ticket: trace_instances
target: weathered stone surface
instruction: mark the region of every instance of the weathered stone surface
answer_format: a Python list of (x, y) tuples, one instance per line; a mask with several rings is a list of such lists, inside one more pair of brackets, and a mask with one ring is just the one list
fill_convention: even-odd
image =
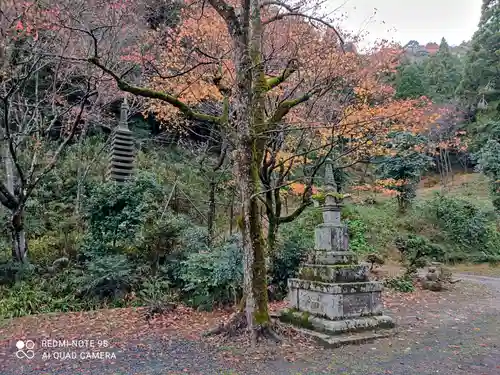
[(368, 274), (369, 268), (365, 265), (357, 264), (359, 265), (333, 265), (311, 264), (305, 264), (299, 271), (299, 278), (305, 280), (319, 281), (329, 283), (365, 282), (368, 281)]
[(320, 250), (316, 250), (311, 252), (308, 258), (308, 264), (321, 264), (325, 265), (346, 264), (357, 264), (357, 256), (354, 252), (348, 251), (332, 251)]
[(372, 301), (371, 293), (356, 293), (354, 294), (350, 294), (344, 295), (343, 300), (343, 312), (345, 316), (360, 316), (367, 315), (371, 313)]
[(327, 283), (315, 281), (303, 280), (295, 278), (288, 279), (288, 289), (306, 289), (333, 294), (359, 293), (376, 291), (380, 293), (383, 289), (383, 285), (382, 282), (371, 281), (369, 282), (347, 283)]
[(347, 226), (343, 225), (339, 226), (335, 226), (330, 224), (321, 224), (316, 227), (315, 232), (315, 250), (343, 251), (348, 251), (348, 237)]
[(293, 279), (289, 279), (289, 296), (290, 307), (302, 312), (305, 312), (333, 320), (338, 320), (344, 318), (365, 316), (372, 315), (380, 315), (382, 311), (381, 293), (382, 287), (380, 283), (367, 282), (365, 283), (347, 283), (339, 284), (315, 282), (308, 283), (303, 280)]
[(119, 183), (123, 183), (132, 178), (134, 167), (134, 145), (133, 134), (128, 128), (127, 124), (128, 108), (126, 100), (121, 105), (120, 121), (118, 126), (114, 131), (111, 144), (111, 151), (109, 161), (109, 166), (107, 174), (107, 178)]
[(368, 330), (393, 328), (395, 325), (393, 320), (391, 317), (383, 315), (377, 316), (363, 317), (333, 321), (292, 309), (286, 309), (279, 313), (279, 319), (285, 322), (307, 329), (313, 329), (317, 332), (321, 332), (330, 335), (339, 335), (348, 332), (360, 332)]
[(288, 298), (291, 309), (286, 310), (281, 314), (280, 319), (311, 330), (312, 334), (333, 345), (341, 343), (348, 343), (378, 336), (372, 333), (362, 338), (351, 338), (335, 339), (331, 337), (351, 332), (393, 327), (394, 323), (391, 318), (382, 315), (382, 302), (381, 295), (383, 288), (382, 282), (368, 282), (369, 264), (357, 264), (357, 256), (352, 252), (348, 251), (348, 237), (347, 226), (342, 224), (340, 212), (341, 208), (330, 194), (333, 194), (333, 182), (332, 161), (326, 161), (325, 183), (327, 195), (323, 211), (324, 224), (317, 226), (315, 230), (315, 249), (308, 258), (308, 262), (301, 267), (298, 278), (288, 280), (289, 293)]
[(352, 333), (347, 333), (340, 335), (333, 336), (303, 328), (293, 327), (291, 327), (299, 333), (316, 341), (320, 345), (326, 348), (338, 348), (347, 345), (358, 345), (373, 342), (378, 339), (392, 337), (398, 333), (393, 329), (389, 329), (379, 330), (375, 332)]
[(441, 291), (445, 289), (443, 282), (439, 280), (431, 281), (433, 280), (423, 280), (421, 284), (424, 290), (425, 289), (433, 291)]
[(341, 214), (340, 207), (332, 206), (325, 206), (323, 210), (323, 220), (325, 224), (330, 225), (338, 226), (342, 226), (341, 221)]

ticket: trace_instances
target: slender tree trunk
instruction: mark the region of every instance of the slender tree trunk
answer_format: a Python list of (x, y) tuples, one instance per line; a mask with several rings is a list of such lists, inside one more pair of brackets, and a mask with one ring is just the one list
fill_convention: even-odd
[(276, 241), (278, 230), (278, 226), (279, 228), (277, 221), (279, 219), (273, 218), (268, 218), (269, 220), (268, 228), (267, 241), (268, 250), (269, 254), (272, 254), (276, 248)]
[(216, 211), (215, 193), (216, 191), (216, 184), (213, 175), (210, 182), (209, 197), (209, 205), (207, 218), (208, 236), (208, 243), (209, 247), (212, 244), (214, 236), (214, 222)]
[(234, 202), (235, 192), (233, 191), (232, 193), (230, 207), (230, 223), (229, 221), (230, 226), (229, 233), (231, 237), (233, 233), (234, 209)]
[(11, 225), (12, 253), (12, 258), (17, 261), (24, 263), (28, 261), (27, 255), (28, 249), (25, 230), (24, 229), (24, 209), (21, 205), (18, 209), (14, 210), (11, 214)]
[(9, 149), (7, 145), (4, 145), (3, 152), (6, 180), (6, 186), (9, 191), (9, 192), (13, 194), (14, 190), (14, 175), (13, 171), (12, 160)]

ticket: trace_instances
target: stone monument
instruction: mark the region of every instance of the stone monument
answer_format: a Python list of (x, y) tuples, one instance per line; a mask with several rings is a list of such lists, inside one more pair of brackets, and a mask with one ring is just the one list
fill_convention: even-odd
[[(315, 230), (315, 248), (305, 264), (300, 268), (298, 278), (288, 279), (289, 296), (288, 296), (290, 308), (286, 309), (279, 314), (279, 318), (283, 321), (300, 326), (324, 343), (334, 346), (381, 337), (386, 337), (393, 333), (388, 329), (394, 327), (393, 319), (383, 315), (381, 295), (383, 288), (382, 283), (368, 280), (369, 265), (358, 264), (356, 254), (349, 250), (347, 226), (341, 222), (341, 211), (342, 205), (334, 188), (333, 166), (331, 160), (327, 160), (325, 176), (325, 201), (323, 207), (323, 224), (318, 225)], [(372, 331), (368, 334), (360, 335), (352, 335), (353, 332)]]
[(119, 183), (124, 183), (132, 177), (134, 166), (134, 160), (135, 158), (133, 134), (128, 127), (127, 120), (129, 107), (126, 98), (125, 98), (121, 106), (120, 119), (119, 123), (113, 134), (112, 139), (108, 173), (107, 176), (109, 180)]

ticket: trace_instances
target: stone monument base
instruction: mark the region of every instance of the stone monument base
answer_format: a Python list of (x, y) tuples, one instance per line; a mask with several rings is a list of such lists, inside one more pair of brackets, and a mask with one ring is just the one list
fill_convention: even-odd
[[(368, 281), (362, 282), (332, 283), (299, 279), (288, 279), (289, 293), (289, 303), (291, 307), (280, 312), (277, 316), (282, 322), (291, 324), (302, 332), (310, 336), (326, 346), (333, 347), (348, 344), (365, 342), (395, 334), (393, 329), (395, 325), (391, 317), (382, 314), (382, 305), (381, 294), (383, 287), (381, 283)], [(350, 271), (355, 270), (356, 266), (345, 269)], [(335, 279), (334, 275), (328, 274), (329, 278)], [(306, 266), (305, 269), (312, 268)]]
[(317, 316), (332, 320), (338, 320), (354, 318), (366, 316), (382, 315), (382, 306), (381, 293), (383, 289), (383, 284), (375, 282), (328, 283), (324, 282), (299, 279), (288, 279), (288, 285), (289, 293), (288, 298), (291, 308)]
[(308, 313), (292, 309), (284, 309), (274, 316), (284, 323), (291, 324), (294, 329), (300, 333), (310, 337), (323, 346), (333, 348), (344, 345), (355, 344), (360, 344), (373, 341), (377, 339), (389, 337), (396, 334), (395, 325), (392, 318), (386, 315), (370, 316), (339, 320), (331, 320), (315, 316)]

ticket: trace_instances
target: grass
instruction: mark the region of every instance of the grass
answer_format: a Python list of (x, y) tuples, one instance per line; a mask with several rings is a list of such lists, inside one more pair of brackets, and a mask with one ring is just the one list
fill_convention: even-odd
[(380, 194), (375, 195), (375, 204), (362, 204), (365, 199), (362, 192), (354, 198), (354, 206), (368, 229), (365, 234), (367, 241), (377, 251), (392, 259), (396, 259), (400, 256), (394, 244), (394, 240), (398, 235), (413, 234), (424, 236), (433, 242), (451, 250), (455, 245), (446, 240), (443, 232), (426, 217), (424, 207), (426, 201), (430, 200), (438, 192), (467, 201), (482, 209), (489, 211), (493, 210), (488, 190), (488, 182), (484, 176), (477, 173), (471, 174), (456, 174), (445, 190), (440, 184), (429, 187), (424, 181), (420, 186), (417, 192), (417, 197), (412, 208), (404, 214), (399, 213), (394, 199)]
[(487, 178), (483, 175), (478, 173), (474, 173), (466, 174), (460, 173), (454, 175), (452, 180), (447, 189), (445, 190), (438, 184), (432, 187), (425, 188), (423, 182), (417, 192), (417, 199), (424, 200), (429, 199), (437, 192), (445, 191), (454, 197), (466, 200), (482, 208), (489, 210), (493, 208), (489, 194)]

